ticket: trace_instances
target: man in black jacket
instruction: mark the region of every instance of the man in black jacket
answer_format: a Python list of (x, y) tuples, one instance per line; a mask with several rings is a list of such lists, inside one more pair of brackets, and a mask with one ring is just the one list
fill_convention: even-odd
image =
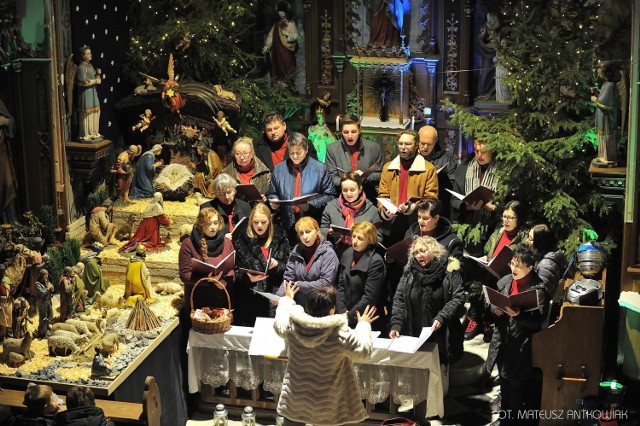
[[(277, 112), (270, 112), (263, 117), (264, 133), (254, 141), (254, 150), (257, 157), (273, 172), (275, 166), (288, 158), (287, 146), (287, 142), (294, 132), (288, 130), (287, 125), (282, 115)], [(308, 155), (317, 160), (317, 154), (313, 144), (309, 142)], [(302, 134), (301, 136), (306, 139)]]
[(439, 192), (438, 197), (442, 202), (443, 207), (442, 212), (445, 218), (451, 218), (451, 194), (445, 189), (453, 189), (453, 182), (455, 181), (454, 172), (457, 166), (457, 161), (451, 154), (443, 149), (438, 142), (438, 133), (436, 128), (432, 126), (427, 125), (420, 128), (418, 132), (419, 136), (419, 152), (425, 159), (435, 166), (438, 171), (438, 176)]

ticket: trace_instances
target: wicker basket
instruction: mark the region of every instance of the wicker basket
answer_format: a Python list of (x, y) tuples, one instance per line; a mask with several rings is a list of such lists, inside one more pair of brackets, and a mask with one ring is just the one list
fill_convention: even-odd
[[(224, 333), (230, 329), (233, 318), (230, 297), (224, 285), (219, 281), (209, 277), (205, 277), (196, 282), (191, 292), (190, 298), (191, 312), (190, 316), (192, 324), (192, 329), (197, 332), (204, 334), (213, 334)], [(205, 283), (210, 282), (214, 284), (215, 287), (225, 292), (228, 304), (228, 308), (212, 308), (211, 310), (218, 315), (209, 321), (204, 321), (198, 318), (194, 318), (195, 311), (193, 301), (193, 296), (197, 287), (202, 283)]]

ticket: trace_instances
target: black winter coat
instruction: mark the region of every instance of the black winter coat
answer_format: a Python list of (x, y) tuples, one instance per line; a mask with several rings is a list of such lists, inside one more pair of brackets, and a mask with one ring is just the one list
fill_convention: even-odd
[(567, 260), (563, 251), (559, 250), (558, 251), (546, 253), (543, 257), (535, 266), (534, 270), (543, 281), (549, 297), (553, 297), (555, 294), (560, 280), (567, 265)]
[[(452, 258), (435, 259), (425, 268), (420, 267), (415, 258), (411, 258), (404, 271), (394, 297), (390, 326), (390, 330), (399, 330), (401, 335), (419, 336), (422, 327), (431, 326), (434, 320), (438, 320), (443, 326), (433, 334), (429, 340), (438, 344), (441, 363), (448, 364), (450, 358), (457, 358), (462, 336), (458, 332), (461, 326), (457, 313), (464, 303), (463, 281), (459, 271), (459, 260)], [(420, 305), (421, 312), (415, 312), (415, 305)], [(422, 295), (420, 300), (414, 300), (416, 295)], [(447, 329), (451, 327), (456, 329), (454, 333)], [(420, 324), (415, 320), (420, 319)]]
[(349, 322), (349, 326), (353, 328), (357, 323), (357, 311), (362, 314), (367, 305), (378, 307), (378, 312), (382, 312), (383, 306), (386, 299), (385, 290), (385, 266), (382, 257), (375, 252), (375, 248), (370, 246), (362, 255), (356, 265), (352, 267), (354, 252), (353, 248), (349, 247), (340, 258), (337, 281), (338, 281), (337, 294), (336, 313), (342, 314), (346, 312)]
[[(264, 132), (262, 135), (254, 140), (254, 151), (257, 157), (268, 167), (271, 172), (273, 172), (275, 166), (274, 166), (271, 154), (272, 154), (271, 143)], [(308, 156), (317, 159), (317, 153), (313, 144), (304, 136), (302, 137), (308, 141)], [(285, 149), (284, 160), (289, 159), (288, 150)], [(293, 132), (288, 129), (286, 131), (290, 138)]]
[[(251, 211), (251, 208), (248, 202), (235, 197), (234, 202), (232, 221), (234, 225), (238, 223), (242, 218), (247, 218), (247, 222)], [(225, 234), (229, 232), (229, 228), (228, 217), (222, 207), (222, 203), (217, 199), (213, 199), (200, 205), (200, 210), (208, 207), (215, 208), (221, 216), (223, 220), (225, 225), (222, 231)]]
[[(235, 264), (235, 271), (236, 283), (245, 280), (250, 283), (245, 273), (239, 272), (238, 268), (242, 268), (259, 271), (265, 271), (267, 264), (261, 249), (256, 239), (248, 236), (246, 232), (242, 232), (233, 239), (233, 244), (236, 251)], [(270, 271), (267, 279), (255, 283), (256, 290), (275, 293), (282, 283), (282, 277), (285, 271), (289, 255), (291, 250), (285, 232), (279, 225), (273, 224), (274, 228), (274, 234), (270, 246), (272, 258), (278, 261), (278, 267)]]
[(80, 407), (60, 412), (56, 417), (56, 426), (109, 426), (114, 424), (106, 421), (103, 410), (101, 408), (94, 406), (88, 406), (84, 407)]
[[(488, 307), (487, 313), (494, 322), (495, 326), (486, 362), (487, 369), (497, 362), (500, 376), (508, 379), (525, 380), (531, 377), (532, 371), (532, 353), (531, 338), (534, 333), (540, 330), (546, 315), (548, 300), (548, 296), (541, 279), (532, 271), (533, 278), (528, 289), (539, 289), (538, 298), (540, 308), (534, 311), (522, 312), (514, 318), (505, 313), (499, 317), (495, 314), (493, 306)], [(506, 295), (510, 294), (513, 276), (509, 274), (501, 278), (497, 284), (497, 291)]]

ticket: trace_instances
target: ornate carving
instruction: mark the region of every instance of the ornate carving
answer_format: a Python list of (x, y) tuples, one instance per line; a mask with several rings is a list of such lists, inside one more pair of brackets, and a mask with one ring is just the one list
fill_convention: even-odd
[(466, 0), (465, 3), (464, 10), (466, 18), (471, 18), (471, 15), (472, 17), (474, 7), (473, 2), (472, 0)]
[(311, 11), (311, 7), (312, 3), (311, 0), (305, 0), (303, 3), (303, 7), (304, 13), (308, 13)]
[(403, 73), (408, 71), (414, 59), (396, 58), (372, 57), (356, 56), (350, 59), (351, 64), (358, 70), (373, 70), (385, 72), (399, 73)]
[(351, 51), (358, 47), (358, 39), (362, 35), (357, 27), (361, 20), (360, 15), (358, 12), (362, 4), (360, 0), (351, 0), (345, 2), (345, 34), (350, 35), (345, 40), (345, 48), (347, 51)]
[(427, 100), (419, 93), (417, 85), (415, 81), (415, 76), (411, 75), (409, 82), (409, 117), (415, 117), (415, 120), (418, 121), (425, 119), (423, 112), (427, 105)]
[(345, 110), (347, 114), (356, 117), (360, 117), (360, 113), (359, 108), (360, 101), (358, 95), (358, 86), (356, 83), (353, 90), (346, 95), (346, 106)]
[(459, 84), (458, 79), (459, 63), (458, 42), (459, 22), (454, 13), (451, 13), (451, 17), (446, 22), (446, 41), (445, 84), (445, 88), (444, 92), (449, 93), (459, 93)]
[(331, 46), (332, 37), (331, 36), (331, 18), (328, 14), (327, 9), (324, 9), (324, 14), (321, 18), (321, 44), (320, 48), (321, 54), (321, 60), (320, 81), (322, 85), (330, 85), (332, 82), (332, 75)]
[(435, 40), (432, 36), (432, 0), (424, 0), (420, 7), (419, 5), (418, 11), (421, 15), (421, 19), (417, 22), (419, 27), (423, 28), (421, 39), (423, 43), (423, 52), (429, 54), (435, 54), (435, 47), (436, 45)]

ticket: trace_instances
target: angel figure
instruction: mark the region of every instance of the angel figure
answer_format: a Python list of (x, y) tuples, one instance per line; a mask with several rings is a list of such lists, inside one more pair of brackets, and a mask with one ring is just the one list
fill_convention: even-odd
[(96, 86), (102, 83), (101, 76), (101, 69), (93, 67), (91, 63), (92, 57), (92, 50), (87, 46), (82, 46), (79, 50), (80, 64), (76, 66), (71, 55), (67, 61), (66, 70), (66, 79), (69, 83), (66, 88), (67, 102), (67, 114), (71, 115), (73, 109), (74, 85), (70, 82), (74, 82), (78, 89), (77, 98), (77, 108), (79, 128), (79, 133), (78, 137), (80, 141), (95, 141), (100, 140), (104, 137), (99, 133), (100, 109), (100, 104)]
[(224, 132), (225, 136), (228, 136), (228, 132), (231, 132), (235, 134), (238, 132), (234, 129), (232, 127), (227, 120), (223, 111), (218, 111), (217, 116), (217, 118), (213, 116), (213, 119), (217, 126)]
[(200, 83), (191, 82), (178, 84), (179, 76), (174, 74), (174, 64), (173, 55), (170, 54), (167, 71), (168, 79), (160, 79), (144, 73), (139, 73), (144, 77), (161, 86), (162, 86), (162, 102), (164, 106), (172, 112), (180, 114), (180, 110), (185, 106), (187, 100), (185, 95), (191, 95), (198, 98), (213, 112), (220, 110), (222, 107), (218, 101), (218, 97), (212, 88)]
[(155, 115), (154, 117), (150, 109), (145, 109), (145, 112), (139, 116), (140, 120), (136, 125), (132, 126), (132, 131), (140, 130), (140, 132), (143, 132), (148, 129), (151, 123), (151, 121), (155, 119)]

